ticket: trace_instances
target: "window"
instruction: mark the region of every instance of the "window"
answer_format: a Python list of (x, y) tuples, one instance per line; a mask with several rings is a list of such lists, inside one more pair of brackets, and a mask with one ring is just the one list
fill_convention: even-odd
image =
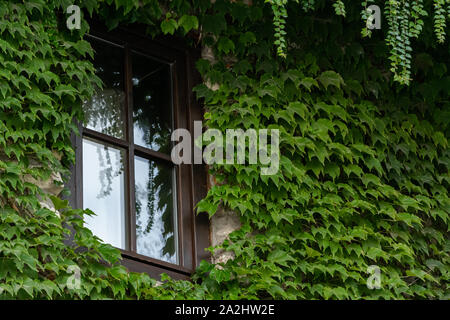
[(191, 66), (193, 60), (188, 50), (173, 45), (173, 41), (163, 44), (138, 35), (135, 31), (120, 29), (112, 34), (98, 28), (87, 37), (95, 51), (94, 64), (97, 73), (104, 85), (98, 88), (92, 98), (84, 103), (86, 122), (80, 125), (81, 136), (74, 138), (77, 153), (74, 177), (72, 181), (72, 206), (92, 209), (96, 216), (86, 217), (85, 224), (96, 236), (122, 250), (123, 264), (133, 271), (147, 272), (154, 276), (164, 272), (176, 278), (183, 278), (189, 275), (202, 259), (208, 258), (205, 248), (209, 246), (209, 229), (207, 216), (194, 214), (195, 203), (205, 194), (206, 182), (204, 167), (188, 165), (174, 165), (170, 158), (172, 143), (170, 138), (173, 130), (177, 128), (191, 129), (193, 121), (201, 119), (201, 111), (192, 96), (193, 74)]

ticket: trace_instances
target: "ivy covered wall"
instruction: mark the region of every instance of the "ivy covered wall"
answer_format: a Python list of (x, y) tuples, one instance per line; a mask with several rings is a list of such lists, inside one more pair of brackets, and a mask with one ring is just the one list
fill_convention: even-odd
[[(220, 265), (203, 262), (190, 282), (167, 279), (159, 287), (147, 275), (130, 273), (116, 263), (121, 255), (117, 250), (98, 241), (82, 223), (82, 216), (93, 213), (69, 208), (66, 201), (51, 197), (39, 185), (60, 175), (65, 178), (74, 156), (70, 141), (73, 119), (82, 119), (81, 102), (92, 94), (94, 84), (99, 82), (88, 59), (93, 53), (88, 42), (81, 40), (89, 27), (84, 18), (80, 30), (67, 30), (65, 9), (71, 1), (9, 1), (0, 4), (0, 298), (147, 298), (229, 298), (324, 299), (429, 298), (449, 299), (449, 274), (450, 152), (448, 147), (450, 116), (449, 44), (435, 41), (432, 11), (435, 1), (418, 1), (430, 15), (424, 16), (421, 36), (411, 44), (411, 83), (407, 86), (397, 83), (389, 64), (390, 48), (384, 44), (390, 30), (386, 26), (373, 31), (370, 38), (361, 38), (361, 3), (345, 2), (345, 18), (335, 15), (336, 8), (325, 1), (310, 1), (311, 12), (294, 2), (279, 3), (286, 9), (283, 29), (273, 25), (274, 8), (262, 1), (245, 2), (233, 1), (83, 1), (80, 5), (85, 15), (95, 14), (113, 29), (117, 25), (137, 22), (147, 25), (149, 35), (176, 33), (190, 44), (213, 50), (216, 61), (200, 59), (196, 65), (205, 82), (194, 89), (204, 105), (206, 126), (223, 130), (235, 128), (280, 129), (280, 170), (274, 176), (262, 176), (258, 165), (214, 165), (210, 170), (218, 182), (199, 205), (199, 209), (213, 215), (220, 208), (234, 211), (240, 218), (241, 228), (231, 234), (219, 249), (231, 252), (235, 257)], [(368, 266), (380, 267), (381, 285), (380, 289), (368, 289)], [(285, 44), (285, 58), (277, 53), (276, 39), (281, 35)], [(81, 278), (80, 285), (74, 288), (73, 271), (78, 266)], [(76, 245), (68, 246), (64, 241), (71, 231)], [(110, 261), (109, 267), (99, 261)]]

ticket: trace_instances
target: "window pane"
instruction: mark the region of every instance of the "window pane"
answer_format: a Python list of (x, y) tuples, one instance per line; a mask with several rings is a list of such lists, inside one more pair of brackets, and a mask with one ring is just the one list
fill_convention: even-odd
[(88, 208), (94, 212), (97, 216), (89, 216), (85, 217), (85, 222), (88, 228), (97, 236), (105, 242), (122, 249), (126, 249), (124, 181), (124, 164), (125, 154), (123, 150), (118, 149), (95, 142), (89, 139), (83, 138), (83, 204), (84, 208)]
[(169, 65), (161, 63), (133, 52), (132, 57), (132, 64), (133, 74), (132, 78), (133, 90), (133, 106), (134, 138), (135, 144), (150, 148), (154, 150), (170, 154), (170, 138), (172, 127), (172, 114), (171, 81)]
[(135, 157), (136, 222), (137, 253), (172, 263), (177, 263), (177, 243), (175, 199), (174, 194), (174, 168), (167, 166), (139, 157)]
[(125, 114), (124, 116), (125, 96), (123, 74), (123, 66), (124, 56), (123, 49), (102, 41), (92, 40), (91, 44), (95, 52), (94, 66), (96, 69), (96, 73), (103, 82), (104, 86), (103, 89), (97, 88), (95, 93), (92, 98), (84, 103), (84, 109), (87, 123), (86, 127), (105, 134), (118, 138), (124, 138)]

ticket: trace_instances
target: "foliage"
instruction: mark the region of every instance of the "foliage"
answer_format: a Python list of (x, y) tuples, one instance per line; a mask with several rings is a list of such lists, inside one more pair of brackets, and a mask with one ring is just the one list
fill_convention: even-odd
[[(220, 85), (213, 91), (203, 83), (195, 88), (197, 96), (204, 101), (206, 125), (211, 128), (278, 128), (281, 133), (280, 171), (274, 176), (262, 176), (257, 165), (213, 165), (211, 171), (219, 182), (198, 205), (199, 210), (214, 214), (218, 207), (227, 207), (239, 214), (242, 225), (220, 248), (233, 252), (235, 258), (220, 265), (202, 262), (191, 282), (163, 278), (164, 283), (158, 287), (146, 276), (127, 272), (116, 264), (119, 252), (96, 239), (82, 224), (82, 215), (92, 213), (68, 208), (66, 202), (53, 198), (57, 213), (45, 208), (38, 200), (47, 198), (34, 181), (50, 178), (54, 171), (65, 174), (74, 154), (69, 141), (73, 118), (82, 118), (81, 101), (93, 94), (97, 81), (86, 55), (92, 54), (89, 44), (81, 38), (89, 27), (84, 22), (81, 31), (69, 32), (52, 12), (69, 4), (62, 1), (10, 1), (0, 4), (0, 43), (1, 147), (4, 152), (0, 162), (1, 225), (0, 244), (2, 298), (136, 298), (161, 299), (244, 298), (309, 299), (448, 298), (449, 274), (450, 152), (448, 146), (450, 118), (448, 59), (448, 43), (434, 49), (432, 36), (438, 29), (427, 23), (413, 26), (406, 37), (402, 30), (387, 53), (382, 35), (372, 32), (370, 39), (360, 39), (361, 8), (336, 0), (331, 8), (322, 1), (302, 1), (289, 8), (289, 18), (278, 26), (280, 37), (273, 34), (272, 10), (282, 8), (288, 1), (273, 1), (272, 6), (265, 6), (263, 1), (253, 1), (253, 5), (217, 0), (213, 6), (209, 0), (183, 1), (84, 1), (85, 12), (96, 12), (112, 29), (121, 23), (140, 22), (147, 25), (149, 34), (181, 34), (194, 45), (211, 46), (218, 61), (199, 60), (196, 65), (205, 82)], [(409, 78), (407, 61), (414, 60), (411, 71), (415, 78), (409, 87), (398, 88), (390, 79), (384, 62), (390, 55), (401, 70), (399, 77)], [(425, 39), (416, 39), (416, 55), (405, 60), (391, 52), (421, 28)], [(67, 290), (67, 270), (71, 264), (81, 267), (82, 290)], [(369, 265), (380, 266), (382, 278), (381, 289), (370, 290), (366, 286)], [(282, 60), (271, 48), (277, 39), (286, 44), (279, 53), (287, 53)], [(402, 12), (390, 24), (410, 27)], [(65, 245), (68, 234), (75, 238), (76, 248)], [(418, 1), (415, 15), (419, 19), (424, 15)], [(388, 10), (394, 11), (397, 1), (390, 1)], [(286, 19), (286, 12), (279, 11), (278, 19)], [(346, 16), (345, 20), (334, 16), (334, 12)], [(441, 16), (436, 24), (443, 26)]]
[[(0, 111), (0, 271), (0, 298), (36, 299), (75, 298), (81, 299), (140, 297), (142, 286), (149, 287), (155, 282), (146, 275), (128, 273), (124, 267), (118, 265), (120, 254), (116, 249), (99, 241), (83, 224), (83, 216), (92, 212), (69, 209), (66, 202), (57, 198), (52, 199), (56, 211), (50, 209), (48, 196), (37, 185), (37, 181), (51, 181), (56, 178), (51, 172), (57, 172), (67, 175), (67, 166), (74, 156), (70, 140), (71, 131), (76, 129), (72, 123), (74, 116), (82, 117), (80, 107), (83, 99), (93, 94), (94, 84), (98, 82), (91, 64), (82, 60), (93, 53), (88, 43), (63, 31), (55, 15), (56, 7), (40, 2), (15, 3), (11, 1), (0, 3), (0, 66)], [(78, 270), (80, 275), (80, 288), (73, 290), (77, 285)], [(73, 240), (71, 245), (66, 244), (68, 239)]]
[[(384, 2), (385, 11), (385, 16), (388, 23), (388, 29), (386, 38), (386, 42), (390, 49), (391, 72), (394, 74), (394, 79), (401, 84), (409, 84), (411, 80), (410, 70), (411, 66), (411, 54), (412, 50), (411, 40), (418, 37), (421, 33), (424, 23), (423, 18), (434, 9), (434, 30), (438, 43), (444, 43), (446, 34), (445, 30), (447, 20), (450, 16), (450, 0), (435, 0), (431, 1), (417, 0), (389, 0)], [(274, 16), (275, 34), (278, 53), (281, 57), (286, 57), (286, 44), (284, 27), (286, 23), (288, 0), (265, 0), (271, 3)], [(362, 35), (371, 37), (372, 32), (367, 26), (370, 13), (367, 12), (368, 4), (378, 4), (373, 0), (360, 1), (363, 8), (361, 15), (363, 19), (364, 25), (362, 29)], [(345, 17), (346, 13), (344, 1), (340, 0), (334, 0), (333, 6), (337, 15)], [(295, 0), (296, 3), (301, 5), (306, 10), (314, 8), (315, 0)], [(424, 10), (424, 1), (428, 7), (433, 6), (433, 9)]]
[[(257, 22), (254, 27), (244, 28), (251, 23), (245, 20), (234, 29), (254, 33), (254, 42), (247, 47), (235, 50), (236, 62), (232, 67), (220, 62), (213, 65), (203, 60), (198, 62), (199, 70), (212, 83), (221, 83), (217, 92), (200, 85), (197, 90), (207, 106), (207, 126), (221, 129), (232, 128), (278, 128), (281, 133), (281, 169), (276, 176), (261, 176), (259, 167), (232, 165), (215, 166), (213, 171), (219, 182), (198, 206), (213, 215), (219, 205), (240, 213), (242, 225), (220, 248), (234, 252), (235, 257), (219, 269), (209, 266), (202, 269), (209, 272), (208, 283), (215, 298), (253, 298), (270, 297), (284, 299), (315, 298), (354, 299), (448, 298), (449, 262), (448, 250), (449, 196), (449, 116), (447, 63), (448, 57), (421, 44), (418, 49), (427, 50), (416, 60), (425, 59), (414, 72), (421, 80), (402, 90), (396, 90), (381, 67), (387, 52), (368, 50), (380, 46), (382, 39), (374, 39), (366, 45), (359, 42), (356, 32), (357, 10), (346, 10), (351, 23), (342, 28), (337, 21), (323, 23), (329, 12), (313, 17), (303, 17), (290, 25), (289, 42), (299, 44), (287, 53), (286, 62), (274, 62), (270, 50), (270, 30)], [(381, 290), (371, 290), (366, 287), (367, 269), (371, 264), (380, 267), (383, 279)], [(230, 39), (236, 43), (241, 36), (237, 33)]]

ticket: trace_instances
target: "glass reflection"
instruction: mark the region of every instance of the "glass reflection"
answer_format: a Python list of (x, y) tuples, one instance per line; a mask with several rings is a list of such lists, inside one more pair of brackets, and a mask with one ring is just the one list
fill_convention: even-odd
[(89, 139), (83, 138), (83, 172), (83, 206), (93, 211), (97, 215), (85, 217), (85, 224), (93, 233), (105, 242), (122, 249), (126, 249), (125, 215), (124, 180), (124, 174), (123, 167), (125, 155), (123, 150), (101, 144)]
[(160, 63), (143, 55), (132, 53), (132, 64), (133, 74), (132, 78), (133, 90), (133, 111), (134, 133), (134, 140), (135, 144), (150, 148), (154, 150), (169, 154), (170, 152), (170, 138), (172, 127), (172, 107), (170, 70), (169, 65)]
[(177, 238), (174, 199), (174, 169), (146, 159), (135, 156), (135, 182), (136, 204), (136, 221), (137, 253), (172, 263), (177, 263)]
[(123, 62), (124, 60), (123, 49), (99, 40), (91, 40), (91, 44), (95, 52), (95, 58), (93, 62), (95, 67), (97, 76), (103, 81), (104, 88), (97, 88), (92, 98), (84, 103), (84, 110), (87, 123), (86, 127), (105, 134), (118, 138), (124, 138), (124, 129), (125, 117), (124, 113), (125, 97), (123, 78)]

